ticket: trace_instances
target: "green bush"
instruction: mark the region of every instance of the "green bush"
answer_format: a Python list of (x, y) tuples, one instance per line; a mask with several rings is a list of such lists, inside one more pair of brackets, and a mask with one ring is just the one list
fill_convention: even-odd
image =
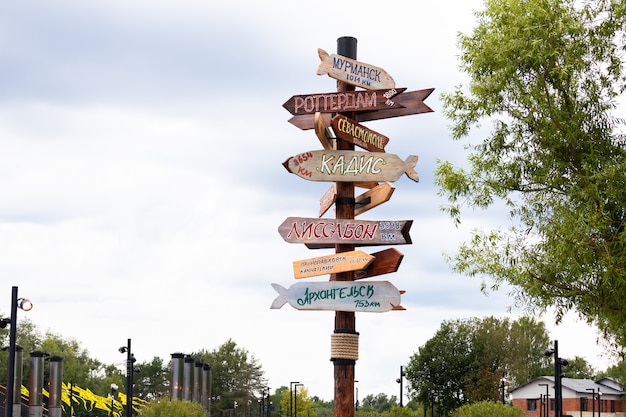
[(467, 404), (455, 410), (452, 414), (453, 417), (522, 417), (523, 413), (520, 408), (500, 403), (487, 401), (483, 401), (471, 404)]
[(207, 413), (205, 409), (198, 403), (189, 401), (177, 400), (171, 401), (168, 399), (163, 399), (161, 400), (152, 402), (140, 410), (138, 414), (139, 417), (205, 417)]

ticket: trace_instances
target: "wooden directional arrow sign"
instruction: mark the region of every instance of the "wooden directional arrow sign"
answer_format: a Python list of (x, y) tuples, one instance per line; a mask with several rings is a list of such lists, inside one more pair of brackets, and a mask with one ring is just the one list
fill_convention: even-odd
[[(388, 108), (375, 111), (366, 111), (355, 113), (354, 118), (355, 122), (364, 122), (383, 119), (416, 114), (432, 112), (434, 111), (423, 102), (434, 90), (433, 88), (402, 93), (394, 98), (394, 102), (398, 103), (396, 108)], [(288, 122), (303, 130), (313, 129), (314, 125), (314, 120), (313, 115), (306, 114), (293, 116)], [(323, 114), (330, 120), (331, 114)]]
[(383, 69), (375, 66), (357, 61), (340, 55), (334, 54), (330, 55), (322, 49), (318, 49), (318, 55), (320, 58), (321, 62), (317, 70), (317, 75), (327, 74), (331, 77), (339, 81), (371, 90), (380, 89), (387, 89), (395, 87), (395, 82), (391, 76)]
[(292, 285), (287, 289), (280, 285), (273, 282), (272, 286), (279, 294), (271, 305), (271, 309), (278, 309), (287, 303), (297, 310), (318, 310), (364, 312), (385, 312), (394, 309), (404, 309), (401, 305), (401, 292), (392, 284), (388, 281), (376, 281), (359, 283), (352, 281), (329, 281), (327, 282), (299, 282)]
[(323, 216), (330, 208), (335, 202), (337, 194), (337, 190), (335, 182), (333, 183), (326, 193), (322, 196), (320, 200), (320, 204), (319, 217)]
[(359, 270), (365, 268), (374, 261), (374, 257), (362, 251), (351, 251), (338, 253), (331, 255), (296, 261), (293, 262), (294, 277), (297, 279), (328, 274)]
[(336, 149), (336, 138), (335, 138), (328, 122), (324, 117), (322, 113), (316, 112), (314, 118), (314, 123), (316, 136), (317, 136), (324, 149), (330, 149), (328, 150)]
[(283, 165), (288, 171), (310, 181), (354, 182), (373, 181), (395, 181), (404, 174), (417, 183), (420, 179), (414, 168), (419, 158), (415, 155), (411, 155), (404, 161), (394, 154), (369, 152), (320, 150), (299, 154), (286, 160)]
[(354, 212), (355, 216), (359, 215), (388, 201), (391, 197), (395, 189), (395, 187), (388, 182), (384, 182), (355, 198), (355, 210)]
[(391, 99), (406, 90), (406, 88), (393, 89), (389, 89), (368, 91), (364, 90), (329, 93), (322, 93), (303, 95), (297, 95), (293, 96), (283, 104), (284, 108), (294, 115), (314, 114), (318, 112), (326, 113), (356, 111), (370, 111), (383, 109), (404, 108), (401, 103)]
[(354, 271), (354, 279), (357, 280), (381, 275), (389, 273), (393, 273), (397, 271), (404, 256), (403, 254), (394, 248), (391, 248), (371, 254), (376, 258), (369, 266), (362, 270)]
[(409, 232), (413, 220), (391, 221), (375, 221), (344, 219), (326, 219), (289, 217), (279, 226), (278, 231), (282, 238), (289, 243), (302, 243), (311, 249), (334, 247), (335, 244), (353, 244), (359, 246), (388, 245), (412, 244)]
[[(355, 216), (363, 213), (379, 205), (384, 203), (390, 199), (396, 187), (387, 182), (386, 182), (380, 184), (376, 183), (366, 192), (355, 198)], [(324, 195), (320, 199), (319, 217), (323, 216), (335, 202), (337, 194), (336, 183), (333, 183)]]
[(385, 145), (389, 142), (389, 138), (366, 127), (361, 125), (357, 122), (343, 115), (337, 115), (332, 119), (331, 123), (333, 130), (338, 138), (353, 144), (369, 151), (376, 152), (385, 152)]

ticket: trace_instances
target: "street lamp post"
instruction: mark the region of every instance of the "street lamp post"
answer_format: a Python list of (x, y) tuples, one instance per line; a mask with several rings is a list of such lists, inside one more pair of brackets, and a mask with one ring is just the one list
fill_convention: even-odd
[(296, 383), (295, 385), (294, 383), (294, 411), (295, 417), (297, 417), (297, 388), (298, 386), (302, 386), (304, 385), (300, 383)]
[[(10, 325), (9, 336), (9, 353), (7, 371), (6, 401), (5, 412), (5, 417), (13, 417), (13, 402), (15, 386), (16, 382), (21, 384), (21, 381), (15, 381), (15, 367), (16, 343), (16, 325), (17, 311), (18, 307), (25, 311), (31, 310), (33, 306), (29, 299), (19, 298), (18, 300), (18, 287), (13, 285), (12, 289), (11, 312), (10, 318), (6, 318), (0, 319), (0, 327), (4, 328), (8, 325)], [(11, 398), (10, 405), (9, 402), (9, 398)]]
[(554, 356), (554, 369), (555, 391), (555, 417), (563, 417), (562, 400), (562, 378), (565, 376), (562, 372), (562, 366), (568, 366), (568, 360), (559, 357), (558, 350), (558, 341), (555, 339), (553, 348), (548, 348), (545, 352), (545, 356)]
[(505, 378), (505, 374), (503, 371), (501, 381), (501, 394), (502, 404), (504, 404), (506, 403), (505, 399), (505, 395), (507, 379)]
[(403, 366), (400, 366), (400, 377), (396, 379), (396, 382), (400, 384), (400, 407), (403, 407), (403, 378), (405, 375), (405, 373), (403, 369)]
[(121, 353), (127, 353), (126, 368), (126, 417), (132, 417), (133, 391), (133, 373), (135, 372), (134, 363), (136, 360), (134, 356), (131, 351), (131, 340), (130, 337), (127, 341), (127, 346), (122, 346), (117, 350)]
[(539, 384), (539, 386), (544, 386), (546, 387), (545, 404), (544, 406), (543, 403), (544, 402), (541, 402), (541, 406), (542, 404), (544, 408), (543, 407), (545, 417), (548, 417), (548, 413), (549, 397), (549, 386), (546, 382), (545, 384)]
[[(111, 416), (113, 413), (115, 402), (115, 395), (118, 389), (118, 386), (115, 384), (113, 383), (110, 385), (111, 389), (111, 395), (110, 393), (111, 399), (111, 408), (109, 412), (109, 416)], [(71, 412), (71, 407), (70, 410), (70, 417), (72, 417)]]
[(293, 384), (297, 384), (301, 383), (297, 381), (294, 381), (290, 382), (290, 404), (289, 413), (289, 417), (292, 417), (293, 415), (293, 405), (292, 401), (293, 397)]
[(358, 410), (359, 406), (358, 387), (356, 384), (360, 381), (356, 380), (354, 381), (355, 385), (355, 390), (356, 394), (355, 403), (355, 410)]
[(596, 392), (595, 388), (587, 388), (586, 391), (591, 391), (592, 393), (592, 417), (595, 417), (595, 406), (596, 396)]

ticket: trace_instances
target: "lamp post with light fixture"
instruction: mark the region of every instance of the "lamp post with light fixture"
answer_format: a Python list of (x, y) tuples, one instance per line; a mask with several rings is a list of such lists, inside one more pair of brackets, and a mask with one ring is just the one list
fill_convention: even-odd
[[(540, 417), (548, 417), (549, 394), (549, 386), (546, 382), (545, 384), (541, 383), (540, 382), (539, 386), (545, 386), (546, 390), (545, 398), (546, 399), (541, 401), (540, 406), (541, 410), (540, 411)], [(541, 414), (542, 409), (543, 410), (543, 414)]]
[(405, 374), (403, 367), (404, 366), (400, 366), (400, 377), (396, 379), (396, 382), (399, 383), (400, 389), (400, 396), (399, 401), (400, 399), (400, 407), (403, 407), (403, 381)]
[(554, 373), (555, 391), (554, 395), (555, 403), (555, 417), (563, 417), (562, 394), (562, 378), (565, 376), (562, 371), (562, 367), (568, 365), (568, 361), (565, 359), (559, 357), (558, 348), (558, 342), (556, 339), (553, 343), (555, 347), (546, 349), (545, 354), (547, 356), (554, 356)]
[(13, 399), (15, 387), (18, 382), (21, 386), (21, 381), (15, 381), (15, 366), (16, 344), (16, 320), (18, 307), (24, 311), (28, 311), (32, 309), (33, 305), (30, 300), (22, 298), (18, 298), (18, 286), (12, 286), (11, 314), (9, 318), (4, 318), (0, 319), (0, 327), (4, 328), (8, 325), (10, 326), (9, 335), (9, 352), (7, 372), (6, 400), (5, 413), (5, 417), (13, 417), (13, 401), (9, 404), (8, 398)]
[(288, 415), (291, 417), (293, 416), (293, 405), (292, 401), (293, 397), (293, 384), (299, 384), (301, 383), (297, 381), (293, 381), (291, 382), (290, 383), (290, 407)]
[(127, 346), (122, 346), (117, 350), (121, 353), (127, 353), (126, 368), (126, 417), (132, 417), (133, 391), (133, 373), (137, 371), (134, 367), (135, 358), (131, 351), (131, 340), (130, 337), (127, 341)]
[(501, 389), (501, 394), (502, 404), (506, 404), (506, 385), (508, 381), (507, 380), (505, 376), (505, 374), (503, 371), (502, 376), (502, 377), (500, 381), (501, 383), (500, 387)]
[(295, 383), (294, 386), (294, 417), (297, 417), (297, 387), (299, 386), (303, 386), (303, 384), (299, 383)]

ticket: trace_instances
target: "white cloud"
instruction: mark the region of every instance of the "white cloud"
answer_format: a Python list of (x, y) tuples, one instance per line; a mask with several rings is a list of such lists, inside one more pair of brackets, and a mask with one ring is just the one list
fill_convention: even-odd
[(450, 143), (438, 96), (462, 80), (456, 60), (456, 32), (470, 30), (479, 1), (421, 3), (417, 14), (402, 2), (380, 3), (319, 1), (315, 5), (277, 0), (267, 2), (141, 1), (47, 2), (35, 0), (3, 5), (0, 28), (0, 66), (4, 68), (0, 112), (0, 272), (7, 301), (9, 286), (16, 285), (36, 306), (28, 315), (40, 328), (78, 339), (95, 357), (110, 364), (123, 362), (116, 349), (130, 337), (138, 361), (216, 347), (231, 338), (259, 359), (273, 389), (300, 379), (312, 394), (330, 400), (333, 394), (333, 372), (329, 357), (334, 313), (268, 309), (275, 295), (270, 283), (292, 283), (291, 261), (322, 254), (281, 240), (276, 228), (288, 216), (315, 217), (327, 184), (308, 182), (288, 173), (280, 164), (291, 155), (320, 147), (313, 132), (295, 129), (282, 105), (291, 95), (335, 91), (335, 80), (314, 75), (318, 64), (317, 48), (335, 51), (337, 37), (348, 35), (358, 38), (359, 59), (386, 69), (400, 86), (410, 89), (437, 88), (427, 101), (436, 113), (372, 122), (370, 127), (390, 137), (388, 151), (403, 156), (419, 154), (420, 184), (402, 177), (391, 200), (362, 217), (372, 219), (413, 219), (412, 244), (397, 248), (406, 255), (398, 272), (383, 277), (406, 291), (404, 312), (357, 315), (357, 331), (361, 332), (360, 355), (356, 370), (361, 399), (368, 394), (397, 395), (399, 366), (438, 329), (441, 320), (490, 314), (503, 316), (510, 301), (502, 292), (485, 299), (476, 280), (452, 274), (440, 255), (462, 241), (467, 229), (457, 230), (443, 213), (431, 179), (436, 158), (463, 161), (462, 144)]

